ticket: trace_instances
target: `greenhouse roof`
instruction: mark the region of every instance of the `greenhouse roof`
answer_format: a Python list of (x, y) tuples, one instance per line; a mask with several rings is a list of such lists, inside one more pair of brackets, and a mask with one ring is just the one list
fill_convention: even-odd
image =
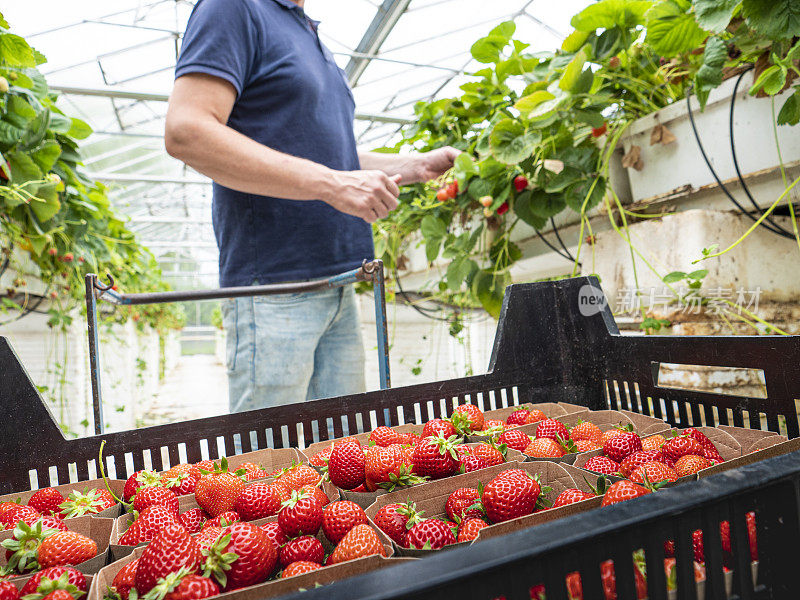
[[(165, 154), (163, 143), (164, 119), (182, 34), (195, 2), (184, 0), (121, 1), (79, 0), (65, 4), (33, 0), (5, 6), (3, 12), (13, 29), (49, 58), (42, 69), (52, 88), (61, 92), (60, 106), (68, 113), (86, 120), (95, 131), (83, 144), (86, 169), (111, 187), (114, 205), (131, 218), (130, 226), (158, 257), (166, 273), (174, 273), (176, 285), (192, 287), (216, 285), (217, 253), (211, 227), (211, 181)], [(348, 76), (356, 101), (356, 138), (364, 149), (382, 146), (395, 138), (400, 128), (411, 121), (415, 102), (456, 95), (470, 72), (481, 68), (470, 56), (471, 43), (499, 23), (513, 18), (517, 25), (516, 37), (531, 44), (531, 51), (555, 49), (570, 30), (569, 19), (590, 0), (562, 0), (556, 3), (532, 0), (306, 0), (307, 15), (320, 21), (319, 34)]]

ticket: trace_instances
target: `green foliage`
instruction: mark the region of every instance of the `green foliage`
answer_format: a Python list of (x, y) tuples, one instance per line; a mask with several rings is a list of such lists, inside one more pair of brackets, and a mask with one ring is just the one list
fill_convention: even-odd
[[(38, 272), (31, 274), (47, 284), (52, 302), (49, 324), (55, 328), (66, 328), (72, 320), (68, 313), (76, 307), (83, 307), (83, 278), (87, 272), (111, 272), (125, 291), (154, 291), (166, 289), (160, 281), (160, 272), (151, 254), (139, 244), (120, 216), (111, 207), (103, 184), (89, 180), (83, 173), (78, 141), (91, 135), (91, 128), (82, 120), (65, 115), (55, 104), (56, 97), (37, 68), (46, 59), (20, 37), (8, 32), (7, 24), (0, 14), (0, 172), (0, 244), (5, 254), (16, 260), (20, 253), (30, 256)], [(161, 328), (180, 325), (180, 315), (168, 305), (135, 310), (119, 311), (114, 318), (122, 320), (134, 315), (142, 328), (146, 323)], [(26, 282), (22, 278), (17, 285), (24, 288)]]

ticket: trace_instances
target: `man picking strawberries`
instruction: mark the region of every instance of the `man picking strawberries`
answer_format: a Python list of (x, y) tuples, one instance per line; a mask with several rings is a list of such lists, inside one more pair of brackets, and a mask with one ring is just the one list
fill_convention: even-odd
[[(219, 249), (220, 284), (225, 287), (296, 281), (325, 277), (359, 267), (364, 259), (373, 258), (371, 223), (388, 215), (397, 205), (398, 185), (429, 180), (448, 170), (459, 152), (450, 147), (415, 156), (358, 153), (353, 132), (354, 101), (345, 76), (317, 35), (317, 23), (306, 16), (302, 0), (198, 0), (188, 23), (176, 69), (176, 79), (167, 114), (165, 140), (167, 152), (213, 180), (213, 225)], [(317, 292), (228, 300), (223, 308), (227, 339), (230, 410), (236, 412), (364, 391), (364, 355), (353, 287)]]

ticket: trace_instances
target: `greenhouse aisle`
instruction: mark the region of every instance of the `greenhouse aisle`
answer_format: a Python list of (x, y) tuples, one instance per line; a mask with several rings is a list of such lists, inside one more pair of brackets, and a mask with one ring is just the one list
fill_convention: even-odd
[(158, 391), (145, 405), (141, 414), (141, 427), (222, 414), (228, 411), (228, 395), (226, 369), (214, 355), (200, 355), (182, 355), (175, 368), (167, 374)]

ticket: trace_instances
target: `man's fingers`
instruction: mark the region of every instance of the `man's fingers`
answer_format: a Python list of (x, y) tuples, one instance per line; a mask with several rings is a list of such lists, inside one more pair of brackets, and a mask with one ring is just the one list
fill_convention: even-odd
[(384, 176), (384, 184), (389, 192), (395, 197), (399, 196), (400, 191), (399, 190), (398, 184), (402, 177), (399, 173), (391, 176)]

